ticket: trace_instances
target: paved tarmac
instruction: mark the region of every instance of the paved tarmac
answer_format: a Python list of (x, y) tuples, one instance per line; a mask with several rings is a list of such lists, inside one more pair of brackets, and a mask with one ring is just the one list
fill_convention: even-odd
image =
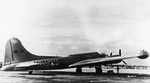
[(109, 74), (105, 73), (101, 75), (96, 74), (93, 72), (85, 72), (81, 74), (78, 74), (74, 72), (70, 71), (69, 72), (67, 71), (36, 71), (32, 74), (34, 75), (29, 75), (27, 71), (16, 71), (18, 72), (10, 71), (8, 72), (4, 71), (0, 71), (0, 83), (150, 83), (150, 75), (142, 74), (130, 74), (126, 73), (114, 74)]

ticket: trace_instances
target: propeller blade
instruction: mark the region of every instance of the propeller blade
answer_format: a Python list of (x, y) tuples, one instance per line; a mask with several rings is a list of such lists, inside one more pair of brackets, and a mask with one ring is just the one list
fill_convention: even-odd
[(121, 56), (121, 49), (119, 49), (119, 56)]
[(127, 64), (123, 59), (122, 61), (126, 66)]
[(112, 52), (111, 51), (110, 56), (112, 56)]

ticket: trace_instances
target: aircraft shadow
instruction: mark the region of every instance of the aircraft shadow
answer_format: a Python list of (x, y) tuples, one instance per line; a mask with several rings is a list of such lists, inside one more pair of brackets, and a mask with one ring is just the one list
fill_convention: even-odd
[[(48, 75), (52, 76), (59, 75), (68, 75), (81, 76), (117, 76), (130, 77), (150, 77), (150, 74), (142, 74), (134, 73), (136, 74), (126, 73), (107, 73), (97, 74), (94, 72), (84, 72), (80, 73), (65, 71), (34, 71), (33, 74), (30, 74), (33, 75)], [(20, 73), (20, 74), (25, 75), (31, 75), (29, 74), (28, 73), (28, 72), (24, 73)]]

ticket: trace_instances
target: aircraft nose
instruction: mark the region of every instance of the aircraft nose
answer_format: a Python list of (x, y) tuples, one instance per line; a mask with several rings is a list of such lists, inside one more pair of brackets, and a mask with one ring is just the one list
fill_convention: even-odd
[(143, 50), (142, 50), (139, 55), (138, 58), (143, 59), (145, 59), (149, 57), (149, 53), (147, 51)]

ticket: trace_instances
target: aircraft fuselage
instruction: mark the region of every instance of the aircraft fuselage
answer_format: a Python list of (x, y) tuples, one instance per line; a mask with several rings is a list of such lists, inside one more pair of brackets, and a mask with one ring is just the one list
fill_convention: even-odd
[[(51, 58), (47, 59), (35, 60), (23, 62), (16, 63), (12, 63), (9, 65), (4, 66), (2, 69), (2, 70), (9, 71), (13, 71), (13, 70), (17, 71), (22, 70), (20, 71), (25, 70), (41, 70), (45, 69), (43, 70), (58, 69), (62, 69), (69, 68), (78, 67), (76, 66), (69, 67), (69, 65), (73, 64), (80, 61), (88, 59), (100, 58), (104, 58), (108, 56), (105, 54), (99, 54), (96, 52), (92, 52), (90, 53), (86, 53), (78, 54), (70, 55), (67, 57)], [(84, 66), (96, 65), (107, 64), (109, 64), (110, 63), (96, 63), (98, 64), (83, 65)], [(19, 67), (20, 64), (28, 65), (29, 64), (33, 64), (33, 65), (25, 67), (26, 66), (22, 67)], [(110, 64), (115, 63), (117, 63), (121, 62), (121, 60), (117, 60), (115, 61), (109, 62), (111, 63)]]

